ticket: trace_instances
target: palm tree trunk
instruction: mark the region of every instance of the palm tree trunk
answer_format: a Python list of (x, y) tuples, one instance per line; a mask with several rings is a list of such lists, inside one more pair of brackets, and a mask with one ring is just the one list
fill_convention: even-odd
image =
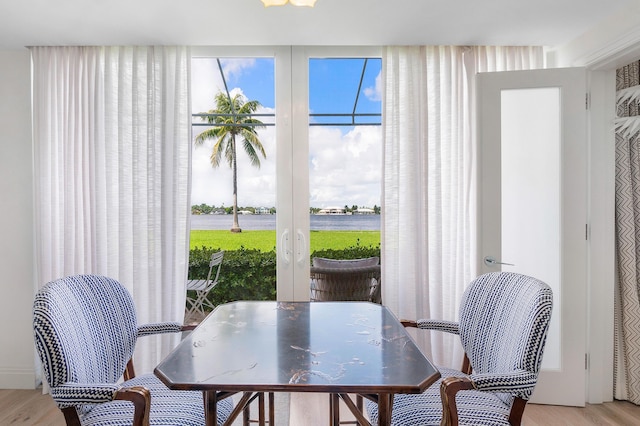
[(242, 231), (239, 225), (238, 219), (237, 198), (237, 164), (236, 145), (235, 134), (233, 134), (232, 137), (233, 165), (232, 169), (233, 177), (233, 223), (232, 227), (230, 231), (234, 233), (239, 233)]

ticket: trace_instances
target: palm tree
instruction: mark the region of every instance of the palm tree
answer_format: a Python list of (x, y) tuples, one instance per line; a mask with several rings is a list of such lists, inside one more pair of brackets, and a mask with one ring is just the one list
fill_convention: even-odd
[(206, 140), (211, 139), (215, 141), (210, 158), (210, 162), (214, 168), (218, 167), (223, 157), (232, 170), (233, 178), (233, 225), (230, 232), (242, 232), (238, 222), (237, 195), (237, 150), (236, 139), (238, 135), (241, 139), (243, 147), (250, 159), (252, 165), (259, 168), (260, 164), (259, 154), (266, 158), (264, 147), (258, 137), (256, 130), (265, 127), (262, 122), (251, 117), (260, 105), (258, 101), (249, 101), (241, 94), (236, 94), (232, 98), (225, 93), (219, 92), (215, 97), (216, 108), (207, 112), (208, 116), (204, 118), (213, 127), (200, 133), (195, 140), (195, 145), (202, 145)]

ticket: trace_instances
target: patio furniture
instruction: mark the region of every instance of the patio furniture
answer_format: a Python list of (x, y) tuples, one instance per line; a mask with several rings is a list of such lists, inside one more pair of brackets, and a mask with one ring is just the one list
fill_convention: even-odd
[(368, 301), (381, 304), (381, 269), (378, 256), (362, 259), (339, 260), (320, 258), (314, 258), (310, 272), (310, 301)]
[[(463, 295), (460, 310), (459, 322), (454, 322), (426, 319), (415, 321), (403, 321), (404, 325), (426, 330), (437, 330), (458, 334), (466, 354), (461, 371), (440, 367), (442, 378), (420, 395), (397, 395), (393, 404), (393, 424), (407, 426), (452, 425), (462, 425), (480, 424), (486, 426), (520, 425), (525, 406), (535, 387), (541, 362), (552, 310), (552, 292), (549, 286), (534, 278), (511, 272), (497, 272), (480, 276), (472, 282)], [(374, 423), (378, 417), (377, 405), (367, 402), (367, 412)]]
[[(209, 264), (209, 271), (206, 279), (192, 280), (187, 280), (187, 297), (186, 301), (187, 309), (185, 315), (185, 322), (189, 322), (195, 320), (195, 314), (198, 313), (201, 319), (206, 315), (205, 311), (205, 307), (213, 310), (215, 306), (209, 301), (207, 297), (210, 291), (217, 285), (223, 259), (224, 255), (224, 251), (220, 251), (212, 254)], [(190, 296), (189, 291), (193, 291), (194, 296)]]
[[(204, 421), (203, 397), (201, 392), (179, 392), (170, 390), (152, 374), (136, 376), (131, 359), (138, 336), (182, 331), (186, 328), (174, 322), (138, 325), (133, 300), (127, 290), (114, 279), (93, 275), (76, 275), (53, 281), (43, 286), (36, 294), (33, 311), (33, 322), (35, 342), (52, 398), (64, 414), (67, 425), (117, 426), (178, 424), (182, 426), (201, 426)], [(233, 405), (230, 398), (217, 402), (217, 415), (222, 422), (232, 411)], [(124, 382), (118, 381), (124, 375)]]

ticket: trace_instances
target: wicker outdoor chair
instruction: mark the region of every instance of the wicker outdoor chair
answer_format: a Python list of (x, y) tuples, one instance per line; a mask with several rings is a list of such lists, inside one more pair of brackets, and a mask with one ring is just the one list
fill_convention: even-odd
[(320, 258), (314, 258), (310, 273), (311, 280), (310, 285), (310, 301), (367, 301), (381, 304), (381, 269), (378, 256), (364, 259), (339, 260)]

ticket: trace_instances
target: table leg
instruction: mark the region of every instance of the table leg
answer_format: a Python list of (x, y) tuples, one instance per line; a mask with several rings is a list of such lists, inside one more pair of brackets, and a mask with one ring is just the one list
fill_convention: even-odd
[(217, 426), (217, 391), (203, 391), (205, 421), (205, 426)]
[(269, 420), (268, 424), (271, 426), (275, 426), (275, 409), (274, 394), (273, 392), (269, 392)]
[(379, 414), (378, 423), (379, 426), (390, 426), (391, 424), (392, 411), (393, 399), (393, 394), (383, 393), (378, 395), (378, 416)]
[(338, 394), (330, 394), (330, 426), (338, 426), (340, 425), (339, 402), (339, 398)]

